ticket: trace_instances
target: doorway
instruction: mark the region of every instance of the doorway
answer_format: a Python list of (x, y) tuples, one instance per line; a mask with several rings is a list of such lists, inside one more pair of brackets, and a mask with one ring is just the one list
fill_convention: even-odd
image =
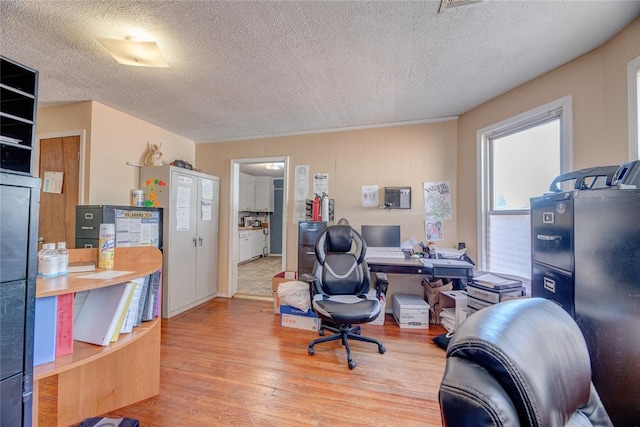
[(75, 248), (75, 217), (76, 205), (81, 204), (83, 200), (84, 155), (84, 131), (72, 131), (74, 132), (38, 135), (37, 153), (35, 157), (38, 161), (35, 167), (41, 180), (40, 209), (38, 231), (39, 243), (49, 243), (66, 242), (67, 248)]
[[(269, 214), (269, 221), (277, 221), (277, 224), (269, 224), (269, 234), (273, 231), (280, 234), (280, 240), (281, 253), (278, 271), (284, 270), (286, 266), (286, 224), (287, 218), (286, 211), (287, 201), (288, 161), (288, 157), (261, 157), (263, 158), (231, 159), (230, 178), (230, 186), (231, 210), (229, 220), (229, 243), (230, 252), (228, 269), (229, 273), (228, 282), (228, 297), (232, 297), (238, 293), (238, 272), (240, 240), (239, 236), (241, 215), (245, 214), (240, 208), (240, 191), (241, 185), (240, 174), (249, 170), (252, 175), (258, 175), (269, 176), (280, 179), (282, 183), (280, 191), (283, 197), (278, 197), (278, 215)], [(279, 172), (255, 172), (260, 165), (280, 163), (284, 166)], [(259, 280), (268, 280), (269, 288), (271, 277), (263, 277)], [(269, 263), (273, 266), (273, 259)], [(274, 196), (274, 204), (276, 199)]]

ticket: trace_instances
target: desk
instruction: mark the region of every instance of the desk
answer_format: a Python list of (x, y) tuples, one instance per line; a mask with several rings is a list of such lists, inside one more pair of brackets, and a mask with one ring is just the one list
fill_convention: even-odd
[(420, 275), (441, 278), (460, 279), (463, 283), (463, 287), (466, 286), (467, 281), (471, 281), (473, 277), (473, 265), (465, 261), (441, 259), (411, 258), (400, 259), (380, 258), (371, 258), (367, 260), (370, 271), (374, 273), (378, 272), (383, 273)]
[[(384, 273), (390, 276), (389, 278), (390, 285), (386, 293), (386, 300), (390, 301), (394, 293), (402, 293), (415, 294), (424, 297), (424, 289), (422, 285), (422, 278), (426, 276), (428, 277), (456, 279), (460, 281), (462, 289), (466, 288), (466, 284), (473, 279), (473, 265), (465, 261), (441, 259), (409, 258), (402, 259), (380, 258), (370, 258), (366, 261), (371, 273)], [(385, 312), (391, 312), (390, 304), (388, 304)]]

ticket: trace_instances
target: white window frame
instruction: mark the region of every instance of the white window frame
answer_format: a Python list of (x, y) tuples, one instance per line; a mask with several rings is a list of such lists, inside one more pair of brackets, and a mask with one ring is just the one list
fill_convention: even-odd
[(640, 72), (640, 56), (638, 56), (628, 64), (628, 109), (629, 117), (628, 121), (629, 131), (629, 160), (635, 160), (640, 159), (640, 137), (638, 127), (639, 117), (640, 111), (638, 111), (638, 99), (640, 96), (638, 85), (638, 72)]
[(519, 130), (553, 116), (560, 115), (560, 143), (561, 147), (560, 160), (561, 173), (573, 170), (573, 101), (571, 96), (567, 96), (504, 120), (500, 122), (478, 130), (476, 134), (477, 144), (477, 192), (478, 196), (477, 207), (477, 240), (478, 244), (477, 263), (478, 269), (486, 271), (487, 267), (485, 252), (487, 245), (487, 212), (491, 208), (490, 167), (490, 140), (496, 136)]

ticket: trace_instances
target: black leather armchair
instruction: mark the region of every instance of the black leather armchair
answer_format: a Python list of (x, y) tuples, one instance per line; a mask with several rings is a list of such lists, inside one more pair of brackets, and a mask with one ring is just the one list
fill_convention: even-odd
[[(321, 338), (316, 339), (309, 344), (308, 353), (312, 356), (315, 352), (314, 345), (340, 339), (346, 350), (349, 368), (354, 369), (357, 364), (353, 361), (349, 343), (349, 339), (377, 344), (379, 353), (383, 354), (386, 350), (381, 341), (361, 335), (360, 324), (369, 322), (376, 319), (381, 309), (379, 301), (381, 286), (377, 287), (376, 297), (367, 296), (370, 286), (370, 273), (365, 260), (366, 244), (360, 235), (348, 225), (335, 225), (328, 227), (319, 235), (315, 245), (316, 261), (311, 275), (305, 274), (301, 279), (310, 283), (313, 309), (323, 321), (320, 331)], [(324, 337), (325, 331), (331, 331), (333, 335)]]
[(532, 298), (504, 302), (484, 309), (472, 315), (463, 322), (453, 336), (447, 348), (447, 362), (439, 393), (443, 426), (542, 426), (546, 427), (565, 426), (613, 426), (591, 381), (590, 359), (584, 338), (576, 323), (560, 306), (546, 299)]

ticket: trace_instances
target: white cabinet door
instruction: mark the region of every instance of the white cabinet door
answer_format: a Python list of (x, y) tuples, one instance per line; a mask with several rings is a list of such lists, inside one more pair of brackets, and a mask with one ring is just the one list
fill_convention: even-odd
[(259, 212), (273, 212), (273, 185), (270, 179), (268, 181), (260, 180), (256, 180), (255, 185), (255, 210)]
[(171, 174), (169, 211), (170, 233), (168, 244), (164, 249), (169, 251), (168, 281), (167, 310), (171, 313), (195, 301), (196, 265), (196, 226), (197, 179), (185, 171), (173, 170)]
[(249, 231), (243, 231), (239, 233), (239, 257), (238, 255), (239, 262), (243, 262), (249, 260), (252, 256), (252, 237)]
[(246, 175), (242, 174), (240, 177), (239, 205), (239, 211), (255, 211), (255, 185), (253, 177)]
[(215, 294), (217, 290), (218, 240), (218, 230), (219, 180), (212, 178), (198, 177), (198, 197), (196, 211), (197, 219), (197, 226), (196, 281), (196, 300), (208, 297)]
[(252, 248), (252, 258), (259, 257), (263, 255), (263, 234), (261, 229), (257, 230), (251, 230)]

